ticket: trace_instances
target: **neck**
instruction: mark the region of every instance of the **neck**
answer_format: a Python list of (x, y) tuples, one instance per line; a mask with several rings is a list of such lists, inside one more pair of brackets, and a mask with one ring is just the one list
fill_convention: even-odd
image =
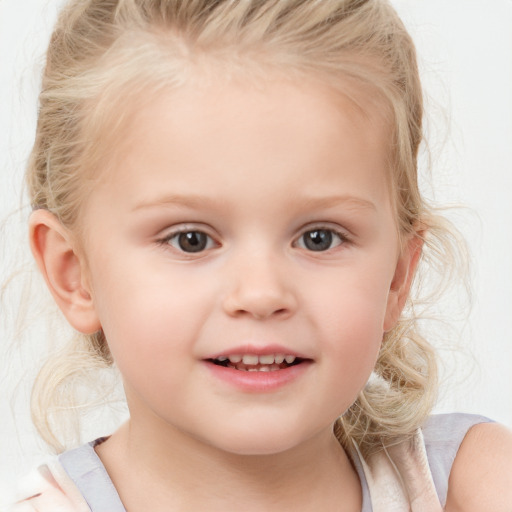
[(270, 455), (241, 455), (225, 452), (188, 436), (177, 430), (150, 431), (143, 425), (128, 422), (115, 433), (107, 442), (99, 446), (97, 450), (118, 491), (127, 511), (136, 512), (149, 509), (155, 512), (179, 510), (222, 510), (227, 512), (233, 510), (257, 511), (290, 510), (300, 511), (321, 510), (351, 511), (361, 510), (361, 492), (358, 478), (346, 454), (331, 432), (321, 433), (291, 450)]

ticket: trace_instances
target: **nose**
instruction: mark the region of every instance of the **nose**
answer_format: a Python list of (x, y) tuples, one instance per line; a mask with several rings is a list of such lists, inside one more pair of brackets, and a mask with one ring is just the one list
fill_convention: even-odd
[(224, 310), (229, 316), (236, 317), (246, 316), (261, 320), (272, 318), (288, 318), (295, 312), (297, 305), (297, 298), (292, 286), (291, 280), (283, 265), (278, 265), (275, 259), (261, 255), (244, 260), (244, 265), (238, 264), (231, 267), (227, 293), (224, 297), (223, 304)]

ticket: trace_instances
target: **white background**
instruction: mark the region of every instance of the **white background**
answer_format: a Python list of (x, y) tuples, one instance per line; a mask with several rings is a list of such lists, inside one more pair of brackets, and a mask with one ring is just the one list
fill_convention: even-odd
[[(458, 357), (442, 352), (448, 363), (443, 375), (445, 382), (438, 411), (456, 410), (481, 413), (512, 426), (512, 188), (512, 0), (394, 0), (396, 6), (416, 41), (427, 99), (428, 131), (432, 163), (432, 180), (437, 201), (466, 206), (451, 216), (468, 239), (472, 258), (473, 305), (466, 322), (458, 320), (454, 325), (457, 340), (466, 353)], [(34, 131), (38, 77), (50, 28), (59, 2), (52, 0), (0, 0), (0, 218), (4, 218), (20, 206), (22, 174)], [(12, 328), (8, 333), (5, 320), (13, 315), (19, 295), (11, 286), (6, 303), (0, 304), (0, 482), (11, 482), (45, 455), (37, 440), (29, 419), (27, 394), (32, 378), (32, 366), (11, 353)], [(27, 250), (22, 248), (22, 259), (16, 253), (25, 240), (24, 223), (26, 212), (10, 216), (0, 232), (2, 239), (0, 277), (2, 281), (13, 271), (12, 262), (18, 263), (28, 256)], [(44, 335), (38, 336), (37, 324), (24, 348), (24, 354), (39, 354)], [(107, 433), (109, 428), (100, 422), (90, 432)], [(426, 153), (421, 161), (423, 174), (428, 166)], [(16, 386), (18, 401), (11, 403)]]

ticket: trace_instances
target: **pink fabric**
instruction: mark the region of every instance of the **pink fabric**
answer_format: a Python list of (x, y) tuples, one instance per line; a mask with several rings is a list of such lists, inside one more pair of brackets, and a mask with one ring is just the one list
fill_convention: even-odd
[(19, 501), (9, 508), (7, 512), (91, 512), (89, 507), (72, 481), (63, 470), (58, 461), (54, 462), (39, 468), (30, 474), (19, 483), (18, 497)]
[(428, 461), (422, 432), (419, 428), (414, 437), (404, 441), (386, 450), (381, 451), (365, 461), (360, 457), (370, 493), (373, 512), (442, 512), (443, 509), (439, 500), (434, 484)]

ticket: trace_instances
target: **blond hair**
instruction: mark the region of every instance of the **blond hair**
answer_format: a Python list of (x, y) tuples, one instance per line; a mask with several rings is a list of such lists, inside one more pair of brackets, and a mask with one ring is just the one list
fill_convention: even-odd
[[(413, 42), (393, 8), (387, 0), (71, 0), (62, 12), (50, 42), (43, 79), (36, 139), (29, 163), (27, 178), (32, 207), (49, 209), (70, 229), (79, 229), (79, 210), (87, 195), (88, 186), (106, 155), (105, 147), (114, 148), (116, 135), (130, 113), (121, 107), (128, 93), (142, 102), (158, 89), (186, 85), (193, 68), (212, 63), (233, 76), (270, 69), (293, 78), (309, 76), (341, 90), (348, 79), (373, 91), (388, 113), (392, 129), (390, 178), (400, 235), (419, 234), (425, 238), (424, 260), (440, 263), (455, 243), (445, 223), (428, 206), (419, 192), (417, 176), (418, 149), (422, 138), (422, 94)], [(373, 378), (335, 425), (335, 433), (345, 449), (356, 443), (364, 456), (409, 436), (420, 426), (434, 405), (437, 389), (437, 369), (435, 353), (430, 344), (420, 335), (411, 300), (396, 328), (385, 334)], [(50, 413), (61, 408), (64, 399), (71, 409), (74, 382), (92, 369), (113, 365), (107, 344), (101, 332), (70, 344), (60, 357), (48, 360), (33, 390), (33, 418), (42, 437), (59, 450), (63, 448), (55, 435)], [(77, 346), (81, 363), (77, 364)]]

